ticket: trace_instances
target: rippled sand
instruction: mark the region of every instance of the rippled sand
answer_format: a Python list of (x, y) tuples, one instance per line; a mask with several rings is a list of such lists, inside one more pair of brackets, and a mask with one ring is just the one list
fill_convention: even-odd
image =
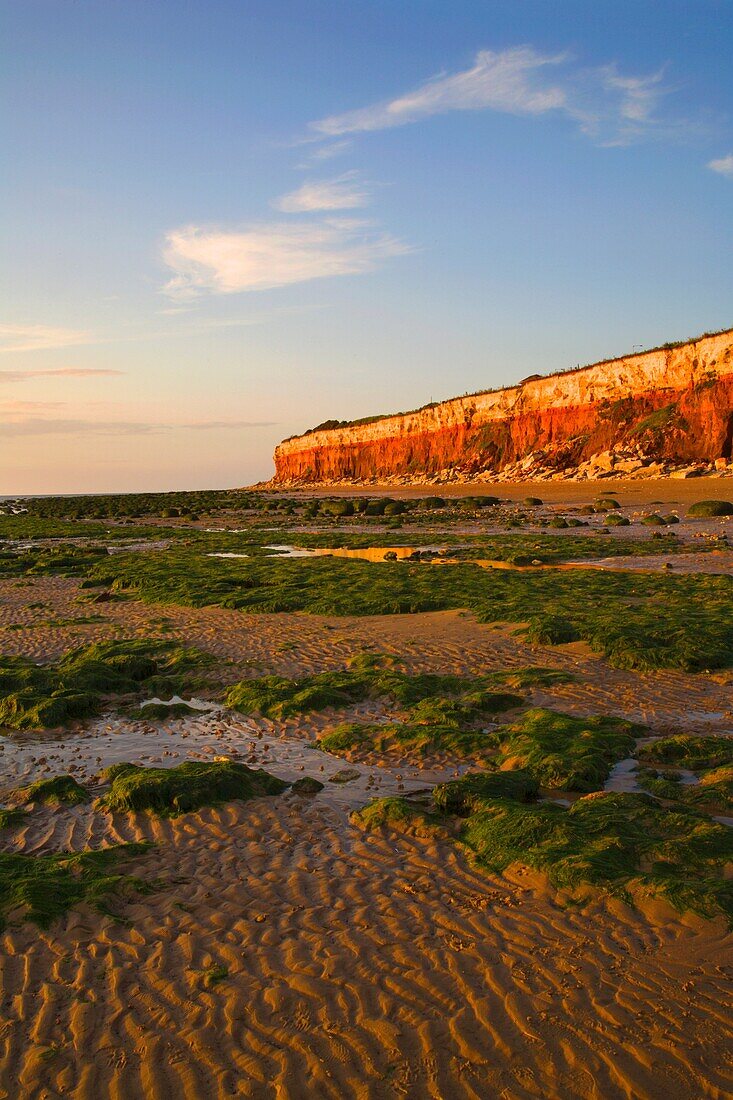
[[(83, 836), (95, 843), (149, 838), (158, 846), (134, 868), (175, 883), (124, 907), (129, 927), (79, 908), (47, 933), (26, 924), (2, 935), (2, 1067), (0, 1085), (7, 1095), (143, 1098), (176, 1096), (284, 1098), (341, 1097), (723, 1097), (729, 1091), (731, 943), (721, 926), (677, 917), (663, 906), (643, 914), (596, 897), (583, 908), (568, 907), (531, 875), (494, 878), (475, 873), (455, 850), (431, 842), (360, 835), (334, 808), (290, 795), (160, 823), (145, 816), (96, 816), (97, 825)], [(46, 811), (24, 835), (28, 848), (78, 844), (80, 811)], [(205, 975), (212, 966), (226, 968), (226, 978), (209, 988)]]
[[(378, 769), (359, 765), (360, 778), (309, 799), (290, 794), (162, 821), (143, 815), (108, 815), (91, 807), (37, 809), (20, 829), (2, 835), (4, 850), (41, 853), (136, 840), (151, 840), (156, 847), (127, 865), (130, 872), (161, 883), (154, 893), (119, 903), (120, 923), (80, 905), (46, 931), (12, 920), (0, 938), (0, 1097), (138, 1100), (241, 1097), (268, 1100), (435, 1098), (598, 1100), (720, 1100), (733, 1092), (733, 938), (722, 923), (680, 916), (661, 903), (633, 909), (592, 891), (574, 905), (532, 873), (489, 876), (474, 869), (458, 849), (440, 841), (361, 833), (348, 823), (348, 810), (372, 794), (420, 787), (442, 762), (403, 760)], [(577, 681), (530, 694), (531, 701), (581, 713), (608, 711), (647, 722), (659, 733), (668, 727), (727, 732), (733, 723), (729, 677), (614, 671), (584, 647), (530, 648), (508, 628), (482, 626), (459, 612), (366, 619), (324, 619), (294, 615), (254, 616), (219, 609), (155, 608), (132, 602), (96, 605), (100, 623), (39, 629), (50, 609), (28, 609), (28, 602), (45, 601), (58, 617), (80, 615), (76, 581), (40, 577), (31, 588), (0, 584), (1, 649), (47, 660), (73, 645), (99, 638), (156, 634), (159, 618), (166, 615), (171, 634), (217, 654), (225, 680), (265, 671), (295, 674), (337, 666), (365, 648), (400, 655), (412, 670), (479, 671), (540, 665), (572, 671)], [(111, 758), (160, 763), (228, 754), (291, 777), (309, 773), (327, 780), (339, 763), (308, 747), (333, 716), (305, 716), (278, 723), (213, 712), (161, 724), (111, 717), (63, 734), (0, 739), (0, 788), (28, 776), (70, 769), (86, 782)], [(206, 978), (214, 966), (227, 975), (212, 986)], [(375, 713), (370, 704), (353, 712), (366, 720)]]

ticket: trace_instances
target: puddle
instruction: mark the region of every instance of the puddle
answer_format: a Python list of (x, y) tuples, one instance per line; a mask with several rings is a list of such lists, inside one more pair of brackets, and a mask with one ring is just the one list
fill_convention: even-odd
[(169, 699), (164, 700), (157, 697), (145, 700), (139, 704), (139, 708), (141, 709), (149, 705), (172, 706), (180, 704), (184, 704), (194, 710), (205, 712), (209, 712), (219, 709), (216, 704), (211, 703), (204, 700), (193, 698), (189, 699), (185, 699), (177, 695), (175, 695)]
[(447, 553), (446, 549), (437, 546), (415, 547), (371, 547), (358, 549), (336, 548), (301, 548), (291, 545), (269, 545), (264, 548), (276, 552), (278, 558), (313, 558), (326, 556), (375, 562), (380, 562), (392, 560), (417, 560), (419, 555), (443, 555)]
[[(417, 547), (370, 547), (357, 549), (337, 548), (304, 548), (288, 544), (273, 544), (265, 547), (281, 558), (300, 559), (331, 557), (374, 562), (397, 561), (442, 565), (474, 564), (485, 569), (532, 572), (545, 570), (564, 571), (572, 570), (627, 571), (649, 573), (675, 572), (679, 574), (698, 573), (733, 574), (733, 552), (723, 554), (715, 551), (715, 561), (710, 553), (637, 556), (633, 555), (550, 563), (537, 561), (525, 564), (518, 564), (504, 560), (449, 556), (451, 551), (438, 545)], [(231, 553), (208, 554), (212, 557), (244, 557), (248, 556)]]
[[(104, 768), (123, 761), (149, 766), (172, 767), (186, 760), (211, 760), (225, 756), (255, 768), (261, 767), (289, 783), (309, 775), (326, 784), (317, 797), (328, 803), (350, 809), (365, 805), (371, 798), (389, 795), (409, 795), (459, 776), (472, 769), (470, 764), (432, 770), (353, 764), (316, 748), (316, 741), (268, 735), (245, 718), (221, 708), (163, 724), (114, 716), (102, 717), (77, 733), (67, 730), (1, 738), (0, 749), (0, 788), (5, 790), (39, 778), (70, 772), (80, 783), (91, 783)], [(348, 768), (357, 774), (351, 780), (333, 783), (328, 780)], [(201, 701), (173, 699), (165, 702), (183, 701), (211, 708)]]
[(207, 557), (229, 559), (239, 559), (248, 558), (250, 555), (244, 553), (230, 552), (211, 552), (206, 555)]
[(641, 791), (636, 775), (638, 762), (635, 758), (627, 758), (614, 765), (604, 785), (604, 790), (628, 793), (637, 793)]

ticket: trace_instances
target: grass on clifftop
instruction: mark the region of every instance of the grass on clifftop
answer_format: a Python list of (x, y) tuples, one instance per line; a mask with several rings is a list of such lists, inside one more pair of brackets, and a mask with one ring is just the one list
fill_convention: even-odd
[(0, 657), (0, 726), (16, 729), (35, 729), (59, 726), (68, 721), (98, 714), (106, 696), (145, 692), (178, 694), (189, 685), (200, 682), (200, 671), (211, 664), (212, 658), (200, 651), (163, 642), (133, 641), (114, 641), (93, 644), (70, 651), (56, 664), (38, 665), (22, 657)]
[(167, 769), (161, 768), (148, 768), (126, 763), (114, 765), (104, 773), (104, 778), (111, 783), (109, 791), (100, 802), (109, 811), (149, 811), (159, 816), (172, 817), (207, 806), (215, 806), (233, 800), (246, 800), (267, 795), (278, 795), (289, 785), (261, 769), (255, 770), (233, 761), (217, 761), (209, 763), (187, 761), (181, 765)]
[(33, 855), (0, 853), (0, 929), (4, 928), (8, 913), (20, 908), (28, 918), (45, 928), (79, 902), (87, 902), (99, 911), (112, 916), (110, 906), (114, 898), (150, 892), (151, 884), (119, 872), (118, 865), (130, 857), (147, 852), (149, 845), (137, 843), (120, 845), (99, 850), (68, 854)]

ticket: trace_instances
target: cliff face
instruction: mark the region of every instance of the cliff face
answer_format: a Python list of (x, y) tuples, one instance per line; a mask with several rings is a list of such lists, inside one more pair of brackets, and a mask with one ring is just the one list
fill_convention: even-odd
[(284, 441), (275, 450), (276, 482), (281, 484), (394, 479), (407, 476), (412, 480), (449, 476), (485, 480), (493, 475), (535, 467), (557, 471), (587, 466), (599, 453), (624, 453), (642, 464), (712, 462), (731, 459), (733, 444), (733, 334), (732, 330), (669, 349), (659, 349), (553, 376), (534, 378), (518, 386), (443, 402), (424, 409), (363, 424), (313, 432)]

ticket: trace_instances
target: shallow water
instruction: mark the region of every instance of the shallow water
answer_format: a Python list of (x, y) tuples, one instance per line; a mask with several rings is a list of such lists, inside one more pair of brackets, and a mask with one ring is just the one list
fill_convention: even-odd
[[(341, 558), (381, 562), (388, 560), (407, 560), (419, 553), (444, 554), (446, 550), (438, 546), (407, 547), (403, 546), (395, 547), (371, 547), (358, 549), (338, 548), (300, 548), (293, 545), (281, 544), (283, 545), (267, 545), (266, 549), (276, 551), (279, 558), (312, 558), (328, 556)], [(386, 559), (387, 554), (394, 555), (394, 558)]]
[(604, 785), (604, 790), (628, 793), (637, 793), (641, 791), (637, 777), (638, 761), (634, 758), (628, 758), (615, 763)]
[(178, 695), (174, 695), (169, 699), (162, 699), (155, 697), (142, 701), (139, 705), (140, 709), (150, 705), (154, 705), (171, 706), (179, 704), (184, 704), (194, 710), (204, 712), (208, 712), (218, 709), (216, 705), (201, 699), (194, 698), (184, 699)]
[[(700, 573), (733, 575), (733, 551), (709, 551), (690, 553), (666, 553), (658, 555), (618, 556), (553, 563), (536, 562), (528, 564), (517, 564), (499, 559), (451, 557), (447, 548), (436, 545), (429, 546), (371, 547), (356, 549), (338, 548), (304, 548), (289, 544), (272, 544), (264, 548), (276, 552), (278, 557), (303, 559), (327, 556), (380, 563), (386, 560), (410, 561), (441, 565), (474, 564), (482, 568), (513, 571), (570, 570), (626, 571), (655, 573), (674, 572), (681, 574)], [(212, 557), (247, 557), (236, 553), (208, 554)], [(419, 554), (437, 555), (420, 559)]]
[[(235, 759), (252, 767), (261, 767), (289, 783), (308, 775), (318, 779), (326, 785), (318, 797), (331, 804), (351, 808), (362, 806), (373, 797), (414, 793), (470, 771), (470, 764), (445, 769), (428, 769), (370, 766), (353, 763), (319, 750), (313, 741), (268, 735), (245, 718), (217, 707), (205, 714), (156, 722), (112, 716), (103, 717), (78, 732), (60, 731), (6, 736), (0, 745), (0, 793), (29, 781), (69, 772), (81, 783), (91, 783), (104, 768), (122, 762), (169, 768), (188, 760), (211, 760), (222, 757)], [(358, 773), (358, 777), (344, 784), (329, 782), (331, 777), (347, 768)], [(176, 699), (165, 702), (185, 702), (202, 710), (201, 701)]]

